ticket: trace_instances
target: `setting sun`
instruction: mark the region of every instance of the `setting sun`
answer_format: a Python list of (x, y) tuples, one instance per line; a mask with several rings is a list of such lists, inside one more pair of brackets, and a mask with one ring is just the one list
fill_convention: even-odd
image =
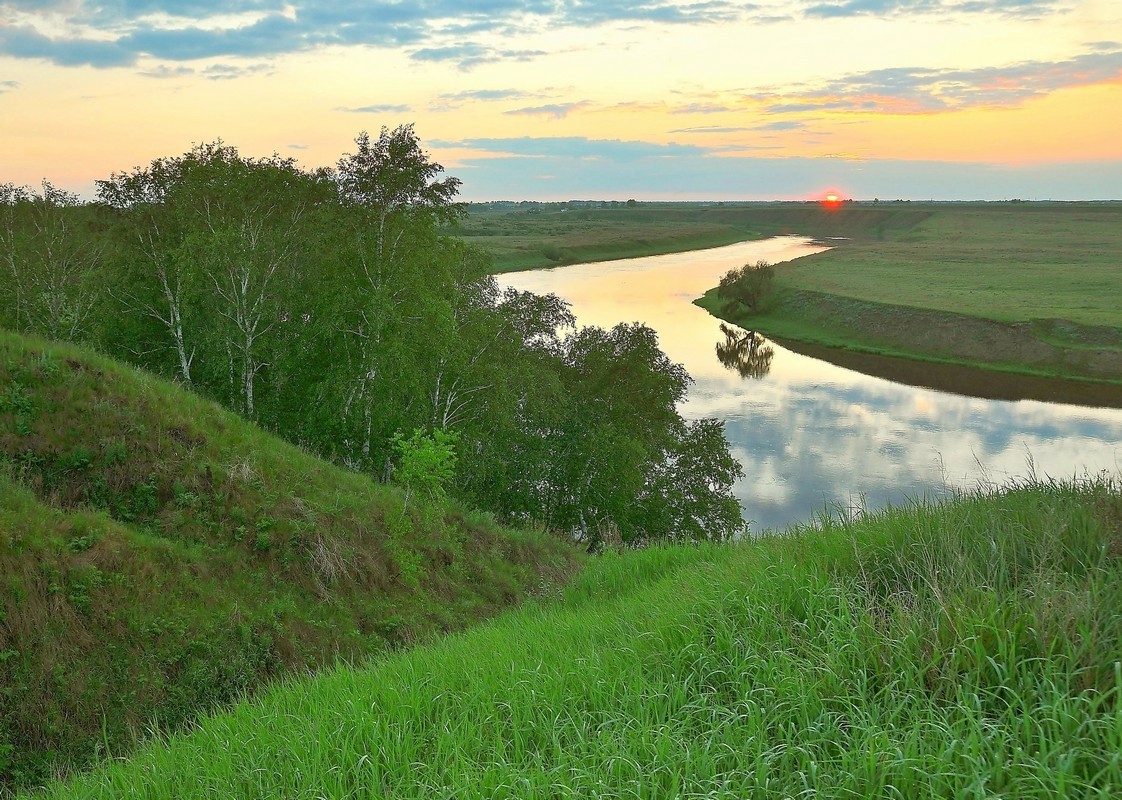
[(831, 210), (838, 208), (841, 205), (842, 201), (838, 193), (834, 192), (827, 192), (821, 202), (824, 207)]

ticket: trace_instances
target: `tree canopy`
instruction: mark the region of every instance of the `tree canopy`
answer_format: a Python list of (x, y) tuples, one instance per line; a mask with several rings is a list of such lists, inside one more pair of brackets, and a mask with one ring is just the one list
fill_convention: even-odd
[(640, 324), (581, 329), (560, 298), (498, 289), (487, 254), (443, 232), (464, 210), (456, 198), (461, 184), (423, 151), (411, 125), (356, 137), (354, 150), (330, 169), (306, 170), (284, 157), (251, 158), (219, 140), (97, 182), (98, 203), (86, 204), (45, 182), (41, 189), (0, 185), (0, 326), (88, 343), (124, 360), (189, 385), (282, 436), (350, 467), (391, 481), (403, 457), (402, 436), (441, 432), (439, 442), (456, 444), (448, 491), (509, 521), (542, 524), (577, 535), (595, 547), (604, 537), (713, 539), (733, 535), (744, 525), (730, 487), (740, 472), (715, 420), (686, 423), (677, 412), (690, 378), (660, 351), (654, 332)]

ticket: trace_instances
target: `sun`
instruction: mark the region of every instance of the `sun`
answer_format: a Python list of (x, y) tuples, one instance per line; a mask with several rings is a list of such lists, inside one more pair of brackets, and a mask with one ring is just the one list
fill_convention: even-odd
[(832, 210), (839, 208), (843, 201), (838, 192), (830, 191), (826, 193), (821, 201), (822, 205), (827, 209)]

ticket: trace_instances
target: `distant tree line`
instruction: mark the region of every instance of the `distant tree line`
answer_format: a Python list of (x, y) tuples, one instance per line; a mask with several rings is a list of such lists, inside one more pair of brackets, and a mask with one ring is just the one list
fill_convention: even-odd
[(592, 546), (606, 536), (714, 539), (739, 531), (744, 523), (730, 487), (741, 472), (715, 420), (685, 422), (675, 409), (691, 379), (659, 350), (654, 332), (640, 324), (577, 330), (568, 306), (555, 296), (499, 290), (486, 253), (441, 232), (465, 212), (456, 199), (460, 182), (424, 153), (410, 125), (363, 135), (335, 167), (307, 171), (285, 157), (248, 158), (220, 140), (101, 180), (93, 204), (44, 182), (40, 189), (0, 184), (0, 327), (84, 343), (189, 387), (325, 457), (389, 481), (397, 453), (394, 442), (417, 431), (454, 433), (458, 455), (451, 489), (464, 501), (516, 523), (534, 522), (580, 534)]

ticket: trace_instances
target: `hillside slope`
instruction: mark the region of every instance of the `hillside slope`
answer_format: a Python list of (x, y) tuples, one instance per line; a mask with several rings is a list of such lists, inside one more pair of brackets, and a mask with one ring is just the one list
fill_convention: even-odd
[(832, 520), (774, 537), (731, 545), (660, 547), (596, 559), (557, 603), (531, 603), (486, 625), (362, 668), (342, 668), (277, 687), (180, 735), (38, 796), (54, 798), (453, 798), (848, 798), (1117, 797), (1122, 789), (1122, 490), (1115, 481), (1045, 484), (874, 513), (852, 522)]
[(321, 461), (189, 392), (81, 349), (0, 333), (0, 680), (0, 787), (38, 780), (52, 770), (85, 763), (99, 752), (119, 753), (150, 728), (170, 729), (285, 672), (376, 654), (437, 632), (458, 629), (565, 578), (579, 566), (580, 554), (545, 535), (501, 529), (487, 517), (454, 507), (405, 506), (401, 492)]

